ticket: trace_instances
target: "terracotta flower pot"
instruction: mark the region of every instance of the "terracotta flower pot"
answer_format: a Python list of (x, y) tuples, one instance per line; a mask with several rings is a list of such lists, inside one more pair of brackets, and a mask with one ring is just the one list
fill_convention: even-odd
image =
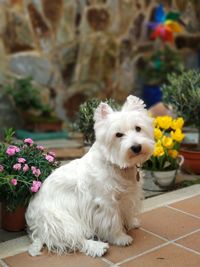
[(52, 132), (61, 131), (62, 129), (62, 123), (61, 121), (51, 122), (45, 121), (47, 122), (43, 121), (40, 121), (42, 122), (28, 122), (25, 124), (25, 128), (31, 131), (40, 132), (50, 132), (54, 131)]
[(187, 172), (190, 173), (200, 174), (200, 151), (190, 150), (187, 148), (182, 148), (180, 152), (181, 154), (184, 158), (184, 162), (182, 166), (182, 169)]
[(6, 206), (3, 202), (2, 207), (2, 228), (5, 230), (13, 232), (21, 231), (25, 229), (25, 214), (26, 208), (24, 207), (20, 207), (16, 208), (16, 210), (11, 212), (7, 210)]

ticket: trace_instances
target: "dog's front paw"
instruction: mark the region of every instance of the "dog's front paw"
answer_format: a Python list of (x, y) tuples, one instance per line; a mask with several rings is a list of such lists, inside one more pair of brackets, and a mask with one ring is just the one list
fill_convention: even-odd
[(104, 255), (107, 251), (109, 247), (108, 243), (101, 242), (101, 241), (100, 241), (89, 240), (85, 241), (83, 249), (80, 251), (83, 252), (87, 255), (93, 257), (100, 257)]
[(115, 238), (112, 242), (112, 244), (119, 246), (128, 246), (132, 244), (133, 240), (134, 239), (130, 236), (124, 233), (121, 234)]

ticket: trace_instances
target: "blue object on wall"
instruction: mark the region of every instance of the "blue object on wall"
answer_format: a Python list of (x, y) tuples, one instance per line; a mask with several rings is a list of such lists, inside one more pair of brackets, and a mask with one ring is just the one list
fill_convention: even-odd
[(144, 87), (143, 85), (142, 98), (143, 99), (145, 103), (147, 108), (149, 108), (154, 105), (160, 102), (162, 102), (162, 92), (159, 86), (153, 85), (145, 85)]

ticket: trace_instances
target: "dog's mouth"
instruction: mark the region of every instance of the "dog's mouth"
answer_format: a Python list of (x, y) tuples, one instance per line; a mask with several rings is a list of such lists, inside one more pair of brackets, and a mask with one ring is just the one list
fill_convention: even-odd
[(140, 153), (136, 153), (130, 152), (128, 156), (129, 158), (130, 159), (138, 157), (147, 156), (147, 153), (146, 153), (142, 151)]
[[(144, 158), (144, 159), (148, 158), (149, 152), (150, 151), (146, 151), (143, 147), (140, 149), (140, 151), (137, 151), (137, 148), (134, 152), (132, 148), (129, 149), (128, 157), (131, 161), (131, 159), (140, 158)], [(139, 147), (138, 149), (139, 150)]]

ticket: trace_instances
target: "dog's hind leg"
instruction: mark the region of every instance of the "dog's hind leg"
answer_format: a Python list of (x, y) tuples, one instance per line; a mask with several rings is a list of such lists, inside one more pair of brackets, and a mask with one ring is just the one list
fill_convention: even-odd
[(43, 246), (43, 242), (38, 238), (37, 237), (29, 247), (28, 252), (31, 256), (36, 256), (41, 255), (41, 250)]
[(92, 239), (88, 240), (84, 240), (82, 244), (82, 247), (80, 251), (92, 257), (100, 257), (104, 255), (107, 251), (109, 247), (108, 243), (103, 242), (99, 241), (91, 240)]

